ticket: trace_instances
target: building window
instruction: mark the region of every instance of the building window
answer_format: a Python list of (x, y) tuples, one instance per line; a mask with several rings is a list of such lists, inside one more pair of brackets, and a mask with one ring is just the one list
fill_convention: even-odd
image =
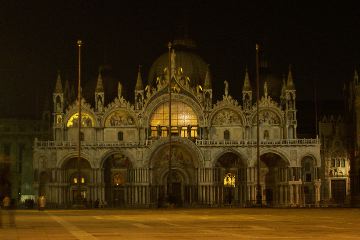
[(230, 140), (230, 134), (229, 130), (225, 130), (224, 133), (224, 140)]
[(264, 132), (264, 139), (267, 140), (269, 139), (269, 132), (270, 131), (266, 130)]
[(305, 177), (306, 182), (311, 182), (312, 180), (312, 178), (311, 173), (306, 173), (306, 179)]
[[(198, 120), (197, 116), (192, 108), (183, 102), (173, 101), (171, 104), (171, 134), (178, 136), (180, 131), (181, 137), (188, 137), (188, 130), (187, 128), (190, 124), (191, 128), (191, 137), (197, 137), (197, 130)], [(169, 102), (162, 104), (152, 113), (150, 120), (151, 134), (152, 137), (160, 137), (158, 136), (164, 137), (168, 136), (169, 128), (168, 130), (169, 122)], [(161, 131), (159, 136), (159, 127)]]
[(331, 167), (335, 167), (335, 159), (332, 159), (331, 162)]
[(84, 141), (85, 137), (84, 133), (82, 132), (80, 132), (80, 141)]
[(123, 141), (123, 133), (124, 132), (120, 131), (118, 133), (118, 141)]
[(231, 173), (227, 173), (224, 178), (224, 186), (227, 187), (235, 187), (235, 175)]
[[(73, 179), (73, 183), (76, 184), (78, 183), (78, 177), (74, 177)], [(85, 182), (85, 178), (83, 177), (79, 178), (81, 179), (81, 183), (84, 184)]]
[(342, 159), (341, 162), (341, 167), (345, 167), (345, 159)]

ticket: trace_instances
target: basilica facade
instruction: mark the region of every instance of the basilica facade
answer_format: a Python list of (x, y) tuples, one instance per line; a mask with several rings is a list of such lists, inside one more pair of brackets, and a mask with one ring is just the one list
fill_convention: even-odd
[[(188, 42), (174, 41), (172, 49), (160, 56), (150, 68), (148, 82), (144, 84), (139, 70), (134, 91), (134, 100), (130, 101), (123, 96), (122, 83), (118, 83), (118, 95), (109, 103), (105, 105), (104, 81), (100, 70), (94, 94), (94, 104), (89, 104), (87, 99), (81, 99), (81, 121), (79, 121), (79, 101), (66, 103), (60, 74), (57, 79), (53, 97), (53, 138), (46, 141), (34, 140), (33, 159), (35, 196), (46, 196), (49, 206), (60, 207), (72, 206), (80, 197), (84, 202), (98, 202), (111, 207), (152, 207), (163, 206), (169, 202), (177, 206), (237, 206), (242, 207), (253, 206), (256, 202), (257, 183), (259, 182), (262, 205), (280, 207), (315, 205), (320, 204), (323, 173), (319, 139), (298, 138), (297, 125), (296, 90), (291, 70), (283, 80), (280, 94), (275, 101), (268, 90), (268, 82), (264, 81), (261, 87), (261, 95), (257, 103), (255, 86), (251, 86), (247, 69), (243, 79), (243, 88), (237, 94), (243, 98), (238, 100), (229, 93), (229, 83), (224, 80), (224, 89), (212, 89), (212, 81), (221, 81), (211, 77), (210, 69), (203, 59), (189, 50), (193, 46)], [(213, 98), (213, 91), (221, 91), (224, 95), (216, 103)], [(258, 144), (261, 160), (257, 160), (257, 149)], [(257, 129), (259, 129), (259, 145), (257, 141)], [(81, 140), (80, 151), (77, 139)]]

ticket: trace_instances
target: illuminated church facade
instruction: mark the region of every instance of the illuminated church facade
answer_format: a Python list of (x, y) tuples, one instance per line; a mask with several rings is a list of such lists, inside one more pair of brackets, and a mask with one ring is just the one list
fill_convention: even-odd
[[(83, 97), (81, 105), (81, 127), (79, 132), (79, 105), (77, 100), (66, 105), (60, 75), (58, 76), (53, 96), (53, 139), (46, 141), (35, 140), (33, 156), (35, 195), (46, 195), (48, 205), (62, 207), (71, 206), (78, 198), (80, 193), (83, 200), (91, 203), (97, 201), (111, 207), (143, 207), (162, 206), (170, 201), (177, 206), (210, 206), (219, 207), (229, 205), (243, 207), (255, 205), (258, 179), (261, 186), (262, 204), (267, 206), (284, 207), (292, 206), (319, 205), (321, 200), (331, 199), (331, 195), (322, 190), (325, 178), (323, 168), (324, 164), (320, 155), (320, 142), (318, 138), (310, 139), (298, 138), (297, 127), (296, 91), (291, 69), (282, 84), (279, 100), (274, 100), (268, 91), (268, 82), (263, 81), (259, 103), (259, 117), (257, 121), (256, 88), (251, 86), (248, 71), (243, 78), (243, 88), (237, 94), (243, 98), (239, 101), (229, 94), (229, 83), (224, 80), (224, 89), (213, 89), (210, 70), (207, 64), (197, 55), (187, 49), (192, 47), (191, 42), (174, 41), (173, 48), (159, 57), (151, 67), (147, 84), (143, 84), (140, 69), (137, 75), (133, 101), (126, 100), (122, 94), (122, 83), (118, 83), (118, 96), (110, 103), (105, 105), (105, 94), (102, 73), (99, 72), (94, 97), (95, 104), (91, 105)], [(257, 123), (259, 124), (260, 173), (257, 172)], [(213, 91), (223, 91), (222, 100), (215, 102), (213, 98)], [(81, 160), (78, 159), (78, 144), (79, 134), (81, 141)]]

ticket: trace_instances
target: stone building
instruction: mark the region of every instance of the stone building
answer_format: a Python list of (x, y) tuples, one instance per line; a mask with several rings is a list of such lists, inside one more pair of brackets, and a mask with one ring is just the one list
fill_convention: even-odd
[(49, 122), (44, 119), (42, 120), (19, 119), (11, 118), (2, 118), (0, 121), (0, 199), (3, 199), (6, 195), (13, 199), (21, 202), (27, 199), (34, 199), (33, 186), (34, 179), (33, 170), (33, 148), (34, 138), (43, 139), (49, 139)]
[(331, 115), (322, 119), (319, 124), (319, 134), (321, 142), (321, 154), (323, 170), (323, 189), (322, 198), (325, 202), (329, 202), (334, 204), (347, 205), (350, 203), (350, 159), (349, 148), (350, 144), (349, 139), (348, 125), (342, 116), (335, 117)]
[[(165, 53), (156, 60), (150, 69), (147, 83), (144, 88), (140, 70), (137, 76), (133, 102), (125, 99), (122, 92), (122, 83), (118, 82), (118, 95), (110, 104), (105, 104), (105, 94), (102, 73), (98, 74), (93, 107), (86, 98), (81, 100), (81, 127), (79, 133), (79, 104), (76, 100), (66, 105), (60, 75), (56, 81), (56, 85), (53, 95), (53, 138), (46, 141), (34, 140), (33, 166), (38, 176), (34, 185), (37, 195), (45, 195), (48, 203), (58, 206), (70, 206), (80, 199), (91, 203), (96, 201), (115, 207), (142, 207), (161, 206), (167, 202), (182, 206), (218, 206), (231, 205), (243, 207), (253, 205), (256, 200), (257, 170), (257, 112), (255, 87), (251, 86), (248, 72), (244, 75), (242, 92), (237, 93), (242, 96), (241, 103), (229, 94), (229, 83), (224, 80), (224, 89), (213, 89), (210, 69), (203, 59), (193, 52), (194, 45), (189, 41), (174, 41), (173, 50)], [(297, 124), (296, 91), (291, 69), (289, 69), (287, 78), (283, 80), (280, 96), (275, 96), (279, 101), (269, 94), (267, 81), (261, 86), (262, 92), (259, 102), (260, 164), (260, 180), (263, 205), (274, 206), (302, 206), (306, 204), (320, 204), (321, 173), (320, 143), (319, 139), (298, 139), (297, 134)], [(212, 91), (224, 91), (223, 98), (215, 103)], [(78, 138), (81, 139), (81, 158), (78, 159)]]

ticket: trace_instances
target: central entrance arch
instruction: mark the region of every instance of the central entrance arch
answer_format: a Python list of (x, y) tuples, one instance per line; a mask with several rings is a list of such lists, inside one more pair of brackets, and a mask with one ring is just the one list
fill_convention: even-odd
[(103, 164), (104, 172), (105, 194), (105, 200), (108, 206), (113, 207), (124, 207), (126, 204), (126, 187), (128, 183), (128, 173), (131, 168), (132, 170), (132, 164), (128, 157), (122, 153), (113, 153), (105, 159)]
[(219, 186), (222, 190), (222, 196), (220, 199), (220, 205), (245, 205), (246, 201), (246, 181), (247, 177), (246, 172), (246, 161), (242, 159), (240, 155), (236, 153), (232, 152), (226, 152), (220, 156), (216, 162), (215, 167), (218, 169), (220, 177)]
[(267, 206), (273, 206), (278, 205), (285, 204), (286, 200), (286, 195), (283, 188), (282, 183), (286, 183), (288, 180), (288, 162), (282, 158), (279, 154), (270, 152), (264, 154), (260, 156), (260, 183), (262, 186), (262, 196), (263, 202), (265, 202)]
[(196, 176), (198, 165), (198, 160), (194, 151), (190, 147), (183, 143), (177, 142), (173, 142), (171, 146), (171, 164), (170, 161), (170, 149), (168, 143), (160, 147), (155, 151), (150, 160), (150, 167), (152, 174), (152, 178), (151, 183), (152, 187), (151, 196), (153, 202), (160, 207), (167, 203), (171, 203), (177, 206), (187, 206), (197, 201), (197, 185)]
[(91, 176), (92, 171), (90, 163), (85, 159), (81, 157), (80, 162), (77, 157), (74, 157), (69, 159), (64, 163), (63, 168), (65, 170), (65, 174), (68, 180), (69, 186), (69, 194), (68, 201), (74, 204), (77, 203), (82, 202), (86, 205), (90, 199), (90, 194), (88, 184), (92, 182)]

